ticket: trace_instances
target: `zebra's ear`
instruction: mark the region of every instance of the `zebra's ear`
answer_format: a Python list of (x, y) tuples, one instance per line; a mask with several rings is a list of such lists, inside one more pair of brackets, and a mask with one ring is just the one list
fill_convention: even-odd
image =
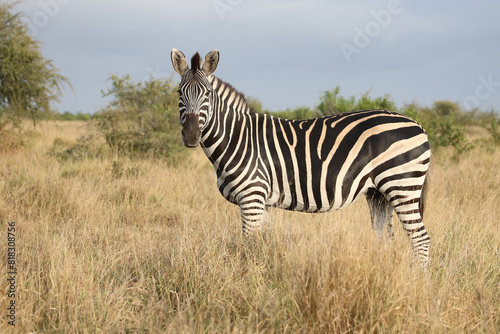
[(186, 58), (184, 54), (180, 51), (174, 48), (173, 48), (171, 52), (171, 59), (173, 67), (176, 72), (182, 76), (189, 70)]
[(208, 76), (215, 72), (216, 69), (219, 61), (219, 52), (216, 48), (206, 55), (203, 65), (202, 69), (206, 76)]

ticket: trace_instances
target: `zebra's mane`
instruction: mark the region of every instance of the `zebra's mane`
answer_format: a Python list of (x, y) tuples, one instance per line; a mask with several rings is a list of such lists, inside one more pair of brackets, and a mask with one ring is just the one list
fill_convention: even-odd
[[(246, 113), (256, 113), (254, 109), (250, 106), (246, 100), (245, 95), (237, 90), (230, 84), (214, 76), (213, 78), (217, 81), (217, 85), (216, 89), (219, 90), (224, 90), (224, 91), (228, 90), (228, 96), (232, 95), (234, 93), (236, 97), (239, 97), (240, 101), (238, 111)], [(198, 52), (191, 58), (191, 70), (195, 72), (201, 69), (202, 59)]]
[(239, 111), (242, 111), (246, 113), (256, 113), (256, 112), (253, 107), (249, 105), (244, 94), (235, 89), (232, 85), (224, 81), (219, 78), (214, 76), (214, 80), (216, 81), (216, 85), (215, 89), (218, 91), (220, 90), (224, 91), (228, 91), (228, 95), (230, 95), (234, 93), (236, 97), (239, 97), (241, 101), (239, 105)]
[(199, 70), (201, 67), (201, 58), (198, 52), (191, 58), (191, 69), (194, 71)]

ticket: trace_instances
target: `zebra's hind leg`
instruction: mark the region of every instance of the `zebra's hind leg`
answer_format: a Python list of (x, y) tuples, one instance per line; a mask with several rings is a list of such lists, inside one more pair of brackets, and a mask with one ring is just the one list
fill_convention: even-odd
[(427, 267), (429, 259), (430, 238), (425, 228), (423, 221), (423, 192), (420, 192), (417, 197), (411, 198), (409, 195), (405, 200), (399, 201), (399, 204), (394, 205), (394, 209), (400, 220), (403, 228), (411, 241), (414, 252), (420, 261), (423, 267)]
[(372, 223), (372, 227), (377, 233), (380, 238), (387, 236), (391, 238), (394, 236), (392, 220), (393, 210), (390, 204), (385, 197), (385, 196), (375, 189), (369, 189), (366, 195), (366, 197), (370, 210), (371, 219)]

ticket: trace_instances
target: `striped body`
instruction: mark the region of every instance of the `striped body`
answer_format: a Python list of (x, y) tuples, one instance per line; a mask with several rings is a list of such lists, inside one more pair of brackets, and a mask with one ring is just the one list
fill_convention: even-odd
[(430, 162), (430, 150), (426, 134), (422, 127), (408, 117), (385, 110), (372, 110), (358, 111), (306, 120), (287, 120), (255, 112), (247, 105), (243, 95), (224, 82), (201, 70), (201, 66), (194, 63), (191, 67), (199, 70), (184, 72), (179, 88), (181, 121), (183, 125), (183, 139), (189, 127), (198, 127), (197, 139), (191, 139), (195, 145), (198, 140), (216, 170), (219, 191), (229, 201), (240, 206), (244, 234), (260, 227), (265, 207), (277, 207), (289, 210), (308, 212), (324, 212), (344, 207), (365, 195), (370, 206), (372, 225), (380, 233), (385, 226), (392, 233), (392, 209), (396, 212), (413, 245), (414, 249), (424, 263), (428, 260), (429, 238), (422, 222), (424, 185)]

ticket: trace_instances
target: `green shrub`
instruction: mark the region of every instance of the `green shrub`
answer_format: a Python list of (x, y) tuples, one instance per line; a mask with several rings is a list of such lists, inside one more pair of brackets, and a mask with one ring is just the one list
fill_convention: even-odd
[(268, 114), (278, 117), (288, 119), (300, 120), (301, 119), (308, 119), (313, 118), (318, 116), (317, 112), (305, 106), (301, 106), (303, 107), (298, 107), (294, 109), (287, 109), (283, 111), (279, 111), (270, 113)]
[(246, 98), (245, 96), (246, 103), (253, 108), (254, 111), (258, 113), (269, 113), (262, 108), (262, 102), (257, 98), (251, 96), (247, 96)]
[(487, 128), (487, 129), (492, 137), (492, 140), (495, 145), (500, 145), (500, 137), (499, 120), (495, 118), (491, 120), (490, 127)]
[(76, 143), (69, 142), (59, 138), (56, 138), (52, 146), (48, 152), (49, 155), (54, 157), (61, 161), (90, 159), (102, 157), (106, 154), (106, 148), (99, 144), (96, 139), (95, 135), (91, 134), (90, 135), (84, 136), (78, 139)]
[(320, 96), (320, 102), (317, 107), (319, 115), (328, 115), (347, 112), (355, 110), (381, 109), (392, 110), (396, 110), (396, 106), (390, 95), (387, 94), (382, 97), (378, 97), (374, 98), (370, 97), (370, 91), (365, 92), (357, 99), (356, 96), (351, 96), (347, 98), (341, 95), (340, 94), (340, 86), (338, 86), (333, 89), (323, 92)]
[(60, 114), (56, 114), (56, 118), (57, 120), (70, 121), (91, 121), (92, 117), (92, 115), (80, 112), (78, 112), (74, 114), (68, 111), (63, 112), (65, 113)]
[(415, 104), (411, 104), (404, 107), (402, 112), (416, 121), (426, 130), (431, 147), (435, 149), (442, 147), (446, 147), (450, 146), (454, 148), (456, 157), (470, 150), (474, 147), (466, 138), (464, 129), (465, 125), (456, 119), (461, 117), (462, 112), (459, 104), (444, 100), (442, 101), (436, 101), (431, 108), (425, 107), (421, 107)]
[(491, 137), (485, 137), (474, 140), (474, 144), (484, 149), (488, 152), (492, 154), (496, 152), (497, 148), (500, 144), (500, 132), (499, 121), (496, 117), (491, 119), (490, 124), (486, 129), (489, 133)]
[(132, 82), (129, 76), (120, 77), (111, 75), (112, 87), (102, 92), (104, 96), (111, 96), (115, 99), (106, 107), (95, 114), (94, 118), (99, 132), (104, 138), (107, 144), (116, 154), (134, 157), (155, 157), (164, 158), (171, 163), (176, 163), (181, 155), (187, 155), (180, 136), (181, 127), (179, 123), (177, 86), (173, 84), (171, 78), (165, 81), (153, 78), (149, 81), (138, 83)]

